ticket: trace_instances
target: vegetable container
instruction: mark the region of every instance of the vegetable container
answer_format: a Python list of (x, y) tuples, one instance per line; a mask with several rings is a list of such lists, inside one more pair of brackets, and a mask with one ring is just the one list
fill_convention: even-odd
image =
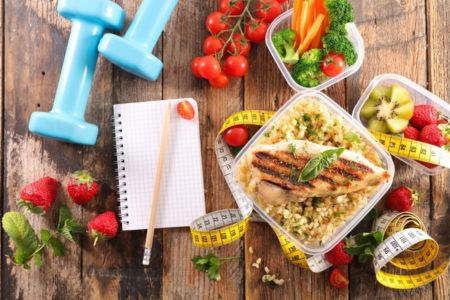
[(362, 65), (365, 53), (364, 46), (364, 42), (355, 24), (351, 23), (347, 24), (348, 38), (351, 41), (358, 56), (357, 61), (351, 66), (347, 66), (342, 73), (335, 77), (329, 78), (318, 86), (314, 87), (304, 87), (300, 85), (292, 78), (290, 70), (287, 67), (282, 61), (272, 41), (272, 38), (275, 33), (284, 28), (290, 28), (293, 11), (293, 9), (289, 9), (274, 20), (271, 24), (266, 34), (266, 44), (279, 69), (287, 82), (295, 91), (308, 91), (315, 90), (319, 91), (325, 89), (346, 78), (358, 71)]
[[(352, 114), (355, 119), (365, 126), (367, 123), (365, 119), (360, 117), (360, 112), (365, 102), (375, 87), (382, 85), (390, 86), (394, 84), (399, 84), (407, 89), (412, 97), (415, 105), (424, 104), (429, 104), (433, 106), (446, 117), (450, 117), (450, 105), (443, 100), (417, 84), (402, 76), (395, 74), (381, 74), (373, 79), (357, 103)], [(399, 159), (425, 175), (436, 175), (447, 169), (443, 167), (436, 167), (431, 169), (426, 167), (414, 160), (394, 155)]]
[[(262, 218), (274, 228), (279, 231), (306, 253), (312, 255), (322, 254), (328, 252), (352, 230), (370, 211), (379, 201), (388, 190), (392, 184), (395, 172), (394, 164), (391, 157), (381, 144), (377, 142), (365, 128), (361, 124), (357, 122), (342, 108), (326, 95), (321, 92), (315, 91), (309, 91), (296, 94), (257, 132), (236, 157), (232, 172), (237, 184), (239, 190), (248, 200), (252, 202), (254, 208)], [(339, 227), (328, 241), (319, 245), (306, 245), (292, 234), (288, 232), (281, 226), (259, 205), (254, 197), (244, 192), (244, 188), (236, 179), (240, 163), (243, 158), (249, 151), (279, 119), (289, 112), (290, 109), (299, 101), (306, 98), (312, 101), (317, 101), (324, 105), (332, 114), (340, 116), (345, 124), (360, 135), (369, 146), (373, 147), (382, 162), (382, 167), (388, 171), (390, 175), (389, 180), (383, 184), (374, 193), (365, 206), (358, 211), (343, 225)]]

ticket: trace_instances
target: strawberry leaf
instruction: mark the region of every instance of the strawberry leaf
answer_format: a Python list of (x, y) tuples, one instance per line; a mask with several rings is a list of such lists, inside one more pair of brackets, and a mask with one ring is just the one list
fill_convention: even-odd
[(35, 260), (38, 265), (42, 260), (39, 258), (42, 247), (39, 243), (37, 236), (35, 232), (24, 215), (18, 212), (6, 212), (2, 219), (2, 224), (3, 228), (10, 238), (15, 244), (15, 252), (14, 259), (16, 264), (21, 265), (25, 268), (29, 268), (29, 262), (35, 255)]
[(21, 199), (17, 201), (17, 204), (19, 208), (22, 208), (26, 211), (24, 212), (29, 212), (40, 215), (44, 215), (45, 213), (44, 207), (42, 206), (34, 206), (31, 202)]
[(64, 256), (65, 254), (65, 248), (61, 241), (50, 232), (49, 230), (44, 229), (40, 231), (41, 239), (46, 246), (50, 246), (52, 248), (54, 256)]
[(81, 234), (85, 234), (86, 232), (86, 228), (77, 222), (72, 216), (68, 207), (64, 205), (62, 205), (59, 211), (59, 215), (57, 227), (57, 231), (63, 236), (67, 239), (73, 242), (75, 242), (74, 235)]

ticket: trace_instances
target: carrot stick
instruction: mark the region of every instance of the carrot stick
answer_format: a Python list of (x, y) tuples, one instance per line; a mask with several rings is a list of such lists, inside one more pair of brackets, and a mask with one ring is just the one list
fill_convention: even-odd
[(327, 8), (325, 6), (325, 0), (316, 0), (316, 6), (317, 12), (318, 14), (322, 14), (325, 16), (324, 21), (322, 27), (322, 35), (324, 35), (329, 25), (329, 16)]
[(301, 54), (305, 52), (307, 50), (311, 43), (313, 39), (318, 33), (320, 29), (325, 16), (323, 14), (319, 14), (307, 34), (305, 38), (302, 42), (299, 48), (299, 53)]
[(312, 25), (312, 24), (314, 20), (314, 14), (315, 4), (315, 0), (308, 0), (308, 9), (306, 22), (305, 33), (305, 37), (306, 35), (306, 34), (309, 30)]
[(318, 48), (322, 48), (321, 43), (322, 32), (322, 28), (324, 24), (323, 24), (324, 23), (323, 21), (317, 33), (314, 37), (309, 48), (306, 50)]
[(307, 32), (308, 8), (309, 4), (308, 1), (303, 1), (302, 6), (300, 25), (300, 35), (302, 44)]
[(296, 23), (298, 11), (298, 0), (294, 0), (293, 7), (293, 11), (291, 25), (291, 29), (294, 31), (296, 31)]

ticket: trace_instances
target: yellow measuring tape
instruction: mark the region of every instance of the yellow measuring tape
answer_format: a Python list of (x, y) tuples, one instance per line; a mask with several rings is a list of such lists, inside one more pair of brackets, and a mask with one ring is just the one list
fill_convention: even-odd
[(445, 167), (450, 169), (450, 152), (442, 148), (429, 144), (401, 137), (374, 131), (371, 131), (372, 135), (387, 149), (389, 153), (403, 157), (424, 162), (431, 163)]
[[(388, 214), (378, 219), (374, 229), (382, 231), (387, 238), (375, 250), (374, 266), (377, 280), (382, 284), (391, 288), (402, 289), (414, 288), (430, 282), (445, 271), (448, 262), (433, 270), (416, 275), (399, 275), (387, 273), (381, 270), (386, 264), (390, 263), (400, 268), (409, 270), (427, 265), (435, 258), (439, 249), (437, 243), (426, 234), (423, 224), (414, 214)], [(245, 234), (253, 207), (252, 203), (238, 187), (234, 181), (232, 174), (232, 167), (234, 159), (228, 146), (222, 138), (222, 133), (229, 128), (238, 125), (249, 125), (262, 126), (273, 116), (274, 112), (268, 111), (251, 110), (239, 112), (229, 117), (224, 123), (216, 139), (215, 148), (218, 163), (239, 209), (226, 209), (207, 214), (195, 220), (191, 225), (191, 232), (193, 244), (198, 247), (215, 247), (229, 244), (241, 238)], [(325, 270), (332, 265), (324, 259), (324, 255), (319, 255), (308, 257), (294, 244), (278, 231), (274, 229), (284, 253), (290, 262), (301, 267), (317, 273)], [(400, 242), (406, 239), (407, 243), (402, 246), (397, 252), (392, 250), (392, 243), (398, 243), (397, 238)], [(417, 224), (415, 228), (410, 228), (413, 224)], [(417, 235), (417, 238), (411, 238), (411, 235)], [(404, 257), (404, 253), (409, 256)]]
[(391, 212), (380, 217), (374, 224), (374, 229), (384, 233), (384, 241), (376, 248), (373, 263), (377, 279), (382, 285), (396, 289), (412, 289), (429, 283), (434, 280), (446, 270), (449, 264), (448, 260), (443, 263), (434, 269), (416, 274), (401, 275), (388, 273), (381, 269), (389, 263), (400, 269), (407, 270), (416, 270), (430, 265), (437, 255), (439, 251), (439, 244), (429, 236), (426, 232), (425, 226), (417, 216), (412, 213), (407, 212), (403, 213)]

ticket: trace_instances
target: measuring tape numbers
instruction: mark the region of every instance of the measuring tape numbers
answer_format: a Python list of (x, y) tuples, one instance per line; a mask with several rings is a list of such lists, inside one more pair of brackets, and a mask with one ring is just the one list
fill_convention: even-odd
[[(448, 265), (448, 261), (435, 269), (414, 275), (400, 275), (387, 273), (381, 269), (389, 263), (401, 269), (414, 270), (429, 265), (434, 259), (439, 251), (439, 245), (425, 232), (425, 227), (418, 217), (411, 213), (398, 213), (392, 212), (384, 215), (375, 221), (373, 231), (379, 230), (384, 234), (385, 240), (376, 248), (373, 263), (376, 273), (376, 279), (382, 284), (388, 287), (398, 289), (406, 289), (418, 287), (432, 281), (445, 271)], [(215, 150), (219, 166), (239, 209), (227, 209), (209, 213), (195, 220), (191, 225), (191, 233), (193, 244), (198, 247), (215, 247), (229, 244), (241, 238), (247, 229), (253, 209), (253, 203), (246, 196), (238, 186), (233, 177), (232, 170), (234, 158), (222, 135), (225, 130), (238, 125), (248, 125), (263, 126), (275, 113), (271, 111), (248, 110), (236, 113), (228, 118), (224, 123), (215, 141)], [(293, 264), (316, 273), (322, 272), (332, 266), (322, 255), (308, 257), (299, 248), (276, 229), (272, 228), (275, 232), (284, 253), (289, 261)], [(436, 155), (427, 155), (440, 148), (417, 142), (428, 147), (419, 148), (420, 145), (413, 143), (407, 144), (404, 150), (402, 145), (409, 141), (395, 136), (373, 133), (378, 140), (393, 151), (404, 151), (401, 153), (412, 153), (418, 151), (424, 155), (434, 159), (427, 161), (438, 164), (444, 160), (435, 160)], [(423, 153), (422, 149), (426, 149), (427, 153)], [(417, 159), (410, 154), (410, 158)]]
[(371, 133), (391, 154), (411, 159), (424, 162), (430, 163), (444, 167), (450, 168), (450, 152), (442, 148), (429, 144), (414, 140), (403, 138), (403, 137), (386, 134), (375, 131), (370, 131)]
[(427, 234), (425, 227), (419, 217), (412, 213), (408, 212), (401, 213), (395, 212), (391, 212), (385, 214), (375, 221), (373, 231), (381, 231), (384, 235), (384, 240), (376, 249), (373, 264), (378, 282), (387, 287), (398, 289), (410, 289), (422, 286), (433, 281), (446, 270), (449, 264), (448, 260), (439, 266), (431, 270), (415, 274), (402, 275), (389, 273), (382, 270), (389, 263), (400, 269), (407, 270), (416, 270), (430, 265), (437, 255), (439, 251), (439, 244)]

